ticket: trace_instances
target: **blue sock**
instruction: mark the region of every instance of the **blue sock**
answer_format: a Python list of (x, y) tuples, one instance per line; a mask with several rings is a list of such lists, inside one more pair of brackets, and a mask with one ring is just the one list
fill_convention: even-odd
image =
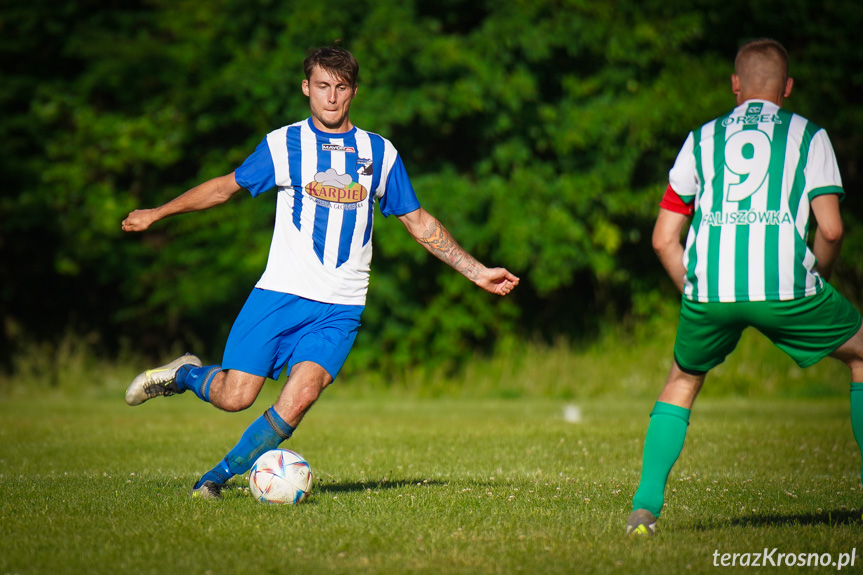
[(177, 370), (176, 375), (176, 382), (177, 386), (181, 391), (192, 390), (198, 397), (206, 402), (210, 403), (209, 394), (210, 386), (216, 374), (222, 371), (221, 366), (217, 365), (199, 367), (195, 367), (191, 365), (184, 365)]
[(208, 472), (195, 484), (196, 489), (206, 480), (221, 484), (225, 483), (235, 475), (242, 474), (249, 470), (260, 455), (276, 447), (292, 435), (294, 428), (287, 424), (276, 412), (274, 407), (270, 407), (264, 414), (257, 419), (246, 429), (237, 445), (213, 469)]

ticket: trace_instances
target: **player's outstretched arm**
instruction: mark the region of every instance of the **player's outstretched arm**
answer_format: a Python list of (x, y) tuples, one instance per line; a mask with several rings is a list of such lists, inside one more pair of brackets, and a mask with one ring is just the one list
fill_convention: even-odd
[(127, 232), (138, 232), (146, 230), (154, 223), (169, 216), (208, 209), (225, 202), (242, 188), (237, 184), (233, 171), (232, 173), (209, 180), (193, 188), (158, 208), (133, 210), (122, 222), (122, 229)]
[(652, 245), (659, 259), (669, 276), (674, 282), (679, 291), (683, 293), (686, 270), (683, 264), (683, 253), (684, 249), (681, 243), (681, 233), (689, 220), (688, 216), (662, 208), (660, 208), (652, 236)]
[(422, 207), (412, 212), (398, 217), (415, 240), (426, 248), (429, 252), (452, 267), (480, 287), (489, 292), (503, 296), (509, 293), (519, 282), (519, 278), (503, 268), (488, 268), (479, 262), (463, 249), (444, 226)]

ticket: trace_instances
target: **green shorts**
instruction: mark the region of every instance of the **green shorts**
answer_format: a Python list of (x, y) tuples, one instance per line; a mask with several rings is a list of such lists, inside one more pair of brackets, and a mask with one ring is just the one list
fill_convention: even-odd
[(863, 322), (860, 313), (840, 294), (825, 282), (824, 289), (817, 295), (795, 300), (723, 303), (703, 303), (682, 299), (679, 324), (674, 349), (675, 360), (684, 371), (705, 372), (722, 363), (726, 357), (736, 346), (744, 329), (748, 327), (756, 328), (787, 354), (801, 367), (811, 366), (834, 351), (856, 334)]

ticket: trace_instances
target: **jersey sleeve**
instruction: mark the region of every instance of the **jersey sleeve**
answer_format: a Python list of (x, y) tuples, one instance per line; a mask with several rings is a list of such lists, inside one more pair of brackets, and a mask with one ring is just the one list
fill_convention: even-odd
[(382, 214), (386, 217), (390, 215), (401, 216), (420, 208), (420, 204), (412, 186), (400, 156), (396, 153), (393, 164), (388, 173), (385, 185), (385, 191), (379, 200), (379, 207)]
[(694, 146), (694, 137), (691, 131), (679, 153), (672, 168), (669, 173), (669, 182), (670, 186), (679, 198), (685, 203), (692, 203), (696, 197), (699, 187), (699, 181), (695, 163)]
[(821, 129), (814, 135), (810, 144), (807, 162), (804, 172), (805, 180), (804, 193), (811, 199), (819, 195), (828, 194), (838, 194), (842, 200), (845, 194), (833, 148), (825, 130)]
[(251, 155), (247, 157), (240, 167), (235, 170), (235, 177), (238, 184), (249, 191), (254, 198), (276, 186), (275, 173), (275, 167), (266, 136)]
[(675, 192), (671, 185), (668, 185), (665, 193), (660, 203), (660, 207), (670, 211), (682, 214), (690, 217), (694, 211), (694, 198), (688, 202), (684, 202), (682, 198)]

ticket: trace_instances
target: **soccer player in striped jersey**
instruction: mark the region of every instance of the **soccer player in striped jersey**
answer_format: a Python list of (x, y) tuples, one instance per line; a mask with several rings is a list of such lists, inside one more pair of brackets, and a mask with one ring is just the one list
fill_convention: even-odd
[(384, 216), (395, 215), (419, 244), (485, 290), (504, 297), (519, 283), (519, 278), (502, 268), (487, 268), (461, 248), (444, 226), (420, 206), (398, 152), (388, 140), (353, 126), (348, 113), (357, 91), (358, 63), (351, 53), (340, 47), (325, 47), (312, 51), (304, 62), (303, 93), (309, 98), (311, 117), (271, 132), (235, 172), (202, 183), (157, 209), (134, 210), (122, 223), (123, 231), (140, 232), (167, 216), (207, 209), (225, 202), (243, 188), (255, 197), (271, 189), (277, 188), (275, 227), (266, 269), (232, 327), (221, 364), (205, 366), (192, 354), (138, 375), (126, 391), (126, 402), (134, 406), (155, 397), (191, 391), (203, 400), (230, 412), (251, 407), (267, 377), (276, 378), (285, 366), (290, 377), (275, 404), (249, 426), (236, 446), (192, 487), (192, 497), (219, 498), (223, 487), (233, 476), (246, 472), (260, 455), (287, 440), (324, 389), (335, 380), (353, 344), (365, 303), (372, 252), (372, 226), (375, 203)]
[[(653, 534), (663, 505), (667, 478), (682, 449), (691, 409), (708, 371), (723, 362), (738, 342), (743, 329), (754, 326), (804, 368), (829, 355), (845, 362), (851, 370), (851, 416), (855, 439), (863, 447), (863, 334), (860, 314), (828, 282), (844, 236), (839, 204), (844, 194), (834, 152), (824, 129), (780, 107), (791, 92), (794, 81), (788, 77), (787, 53), (780, 43), (766, 38), (744, 43), (736, 57), (731, 83), (738, 107), (689, 134), (669, 175), (669, 182), (654, 229), (653, 246), (665, 269), (683, 295), (671, 373), (652, 411), (644, 445), (641, 477), (626, 529), (627, 533)], [(807, 245), (811, 214), (817, 223), (811, 248)], [(679, 241), (687, 223), (689, 227), (685, 246)]]

